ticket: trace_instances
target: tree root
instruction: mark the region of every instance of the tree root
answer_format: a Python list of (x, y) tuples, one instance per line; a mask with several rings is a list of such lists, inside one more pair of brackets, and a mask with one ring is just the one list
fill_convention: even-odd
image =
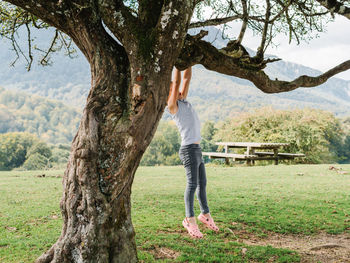
[(56, 245), (55, 243), (48, 251), (43, 254), (37, 259), (36, 259), (35, 263), (48, 263), (52, 261), (54, 257), (54, 253)]

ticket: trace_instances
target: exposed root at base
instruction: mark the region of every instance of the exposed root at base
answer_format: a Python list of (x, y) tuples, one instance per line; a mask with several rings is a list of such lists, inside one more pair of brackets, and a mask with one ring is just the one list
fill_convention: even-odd
[(56, 244), (54, 244), (48, 251), (43, 254), (37, 259), (36, 259), (35, 263), (49, 263), (53, 260), (55, 248)]

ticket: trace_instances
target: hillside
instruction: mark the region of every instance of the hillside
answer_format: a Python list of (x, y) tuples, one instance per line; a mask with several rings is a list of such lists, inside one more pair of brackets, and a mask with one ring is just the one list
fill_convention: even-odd
[[(200, 66), (195, 66), (189, 98), (197, 108), (202, 120), (219, 120), (253, 108), (270, 105), (278, 109), (302, 108), (307, 107), (328, 110), (341, 117), (350, 115), (350, 81), (334, 78), (319, 87), (309, 89), (301, 88), (291, 92), (276, 94), (264, 94), (247, 81), (209, 71)], [(27, 73), (22, 60), (13, 67), (9, 67), (9, 63), (13, 60), (15, 54), (10, 50), (8, 41), (1, 40), (0, 45), (0, 59), (4, 63), (0, 63), (0, 86), (10, 90), (24, 91), (64, 102), (65, 104), (83, 108), (89, 89), (90, 76), (88, 63), (79, 51), (76, 59), (70, 59), (62, 54), (56, 54), (52, 57), (54, 62), (52, 66), (44, 67), (33, 65), (33, 70)], [(285, 80), (289, 80), (303, 74), (318, 75), (319, 71), (293, 63), (280, 61), (268, 65), (266, 71), (271, 77)], [(219, 38), (217, 29), (211, 29), (208, 39), (212, 41), (216, 38), (214, 44), (219, 47), (224, 45), (225, 41)], [(45, 47), (45, 32), (37, 35), (38, 43)]]
[[(346, 81), (335, 79), (326, 84), (316, 88), (308, 89), (300, 89), (286, 93), (274, 94), (266, 94), (251, 85), (242, 82), (237, 84), (237, 78), (223, 76), (217, 73), (208, 71), (200, 67), (195, 67), (193, 71), (193, 76), (192, 84), (189, 96), (204, 121), (205, 119), (217, 120), (224, 119), (243, 111), (248, 111), (251, 109), (270, 105), (277, 109), (312, 108), (316, 108), (330, 111), (339, 117), (350, 116), (350, 100), (348, 84)], [(280, 62), (280, 64), (284, 63), (287, 67), (289, 63)]]
[(51, 100), (34, 95), (30, 95), (23, 92), (8, 91), (0, 87), (0, 133), (15, 132), (28, 132), (36, 135), (44, 141), (56, 144), (59, 143), (70, 143), (75, 135), (77, 130), (81, 114), (75, 109), (67, 106), (60, 102)]

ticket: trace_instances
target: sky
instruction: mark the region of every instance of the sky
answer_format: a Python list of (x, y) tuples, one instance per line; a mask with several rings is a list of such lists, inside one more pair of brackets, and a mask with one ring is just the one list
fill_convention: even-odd
[[(279, 37), (279, 46), (274, 48), (270, 47), (267, 50), (266, 54), (270, 54), (275, 55), (284, 60), (304, 65), (324, 72), (345, 61), (350, 59), (350, 20), (337, 15), (335, 21), (328, 24), (326, 28), (326, 32), (320, 34), (319, 38), (314, 39), (307, 43), (303, 42), (299, 46), (294, 43), (288, 45), (288, 39), (284, 37)], [(247, 33), (243, 42), (243, 45), (255, 50), (259, 44), (260, 39), (256, 38), (251, 33)], [(350, 70), (348, 70), (335, 76), (343, 79), (350, 80)]]

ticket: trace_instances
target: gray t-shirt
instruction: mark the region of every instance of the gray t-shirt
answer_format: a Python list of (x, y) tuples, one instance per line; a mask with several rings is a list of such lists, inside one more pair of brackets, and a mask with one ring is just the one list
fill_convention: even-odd
[(200, 122), (197, 114), (191, 104), (187, 100), (183, 99), (184, 100), (177, 100), (178, 110), (174, 115), (170, 113), (167, 106), (165, 111), (169, 112), (173, 120), (174, 120), (179, 130), (182, 139), (181, 146), (192, 144), (201, 141), (200, 128)]

